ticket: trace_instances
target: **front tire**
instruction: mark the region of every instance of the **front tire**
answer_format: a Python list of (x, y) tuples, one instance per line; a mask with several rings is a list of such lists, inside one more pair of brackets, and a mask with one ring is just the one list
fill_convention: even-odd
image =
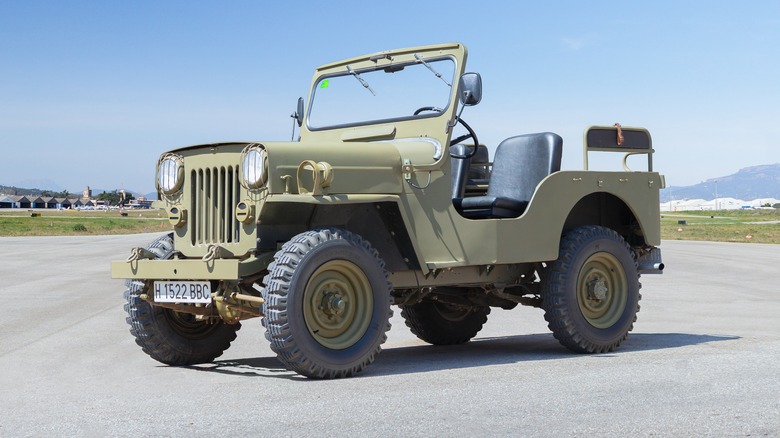
[(435, 345), (451, 345), (462, 344), (469, 341), (480, 331), (487, 320), (487, 316), (490, 312), (490, 308), (486, 306), (479, 306), (470, 308), (431, 301), (424, 301), (411, 305), (403, 306), (401, 314), (412, 333), (425, 342)]
[(310, 378), (339, 378), (353, 375), (368, 366), (380, 351), (390, 325), (391, 286), (383, 262), (375, 249), (358, 235), (339, 229), (321, 229), (304, 232), (294, 237), (277, 252), (264, 280), (263, 324), (266, 328), (266, 336), (278, 358), (289, 369)]
[(542, 286), (543, 307), (548, 326), (561, 344), (577, 353), (602, 353), (611, 351), (618, 347), (632, 329), (639, 309), (640, 289), (639, 276), (636, 263), (631, 251), (624, 239), (613, 230), (598, 226), (584, 226), (566, 233), (561, 241), (559, 258), (548, 266)]
[[(155, 360), (169, 365), (180, 366), (211, 362), (225, 351), (236, 337), (236, 333), (240, 328), (240, 323), (227, 324), (221, 320), (208, 321), (196, 319), (194, 315), (182, 313), (152, 305), (141, 299), (140, 295), (144, 293), (145, 282), (137, 280), (128, 280), (124, 296), (126, 300), (124, 307), (131, 333), (142, 350)], [(168, 234), (152, 242), (147, 249), (156, 255), (157, 261), (173, 258), (173, 234)]]

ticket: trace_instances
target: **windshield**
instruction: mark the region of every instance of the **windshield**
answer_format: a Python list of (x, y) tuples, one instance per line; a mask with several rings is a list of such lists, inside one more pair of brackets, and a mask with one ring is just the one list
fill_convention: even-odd
[[(314, 93), (307, 121), (309, 128), (315, 129), (364, 124), (373, 122), (399, 120), (428, 115), (443, 111), (449, 104), (455, 72), (455, 61), (450, 58), (428, 59), (421, 61), (419, 57), (417, 62), (367, 69), (356, 69), (350, 66), (345, 67), (343, 74), (324, 76), (315, 84)], [(435, 111), (424, 111), (415, 116), (414, 112), (423, 107), (434, 107)]]

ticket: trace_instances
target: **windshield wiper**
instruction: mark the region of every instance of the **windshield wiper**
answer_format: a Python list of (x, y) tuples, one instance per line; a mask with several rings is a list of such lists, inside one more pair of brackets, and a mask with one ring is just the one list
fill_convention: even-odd
[(448, 86), (451, 87), (451, 84), (446, 81), (447, 80), (443, 78), (442, 74), (438, 72), (428, 63), (418, 54), (414, 54), (414, 57), (432, 72)]
[(347, 68), (348, 72), (354, 76), (362, 85), (364, 87), (370, 91), (372, 95), (376, 96), (376, 94), (371, 88), (367, 82), (356, 72), (348, 65)]

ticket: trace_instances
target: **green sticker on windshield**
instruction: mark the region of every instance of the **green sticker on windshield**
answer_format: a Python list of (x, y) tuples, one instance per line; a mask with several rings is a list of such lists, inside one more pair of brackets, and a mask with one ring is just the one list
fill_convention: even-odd
[(327, 79), (326, 79), (321, 82), (320, 88), (328, 88), (329, 84), (329, 80)]

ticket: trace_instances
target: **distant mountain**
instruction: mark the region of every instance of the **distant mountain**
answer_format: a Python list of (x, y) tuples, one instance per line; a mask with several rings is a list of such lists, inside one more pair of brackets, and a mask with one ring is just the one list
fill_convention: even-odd
[(52, 180), (45, 178), (31, 178), (23, 180), (14, 182), (13, 185), (17, 187), (32, 187), (36, 189), (44, 190), (52, 192), (62, 192), (64, 188)]
[(669, 187), (661, 191), (661, 201), (665, 202), (670, 200), (691, 199), (698, 199), (733, 198), (747, 200), (766, 198), (773, 198), (780, 199), (780, 163), (766, 165), (762, 165), (745, 168), (732, 175), (709, 179), (696, 185), (681, 187)]
[(5, 195), (17, 195), (21, 193), (27, 193), (39, 195), (40, 191), (38, 191), (35, 193), (31, 191), (28, 192), (29, 189), (21, 189), (16, 187), (12, 185), (4, 185), (0, 184), (0, 194)]

